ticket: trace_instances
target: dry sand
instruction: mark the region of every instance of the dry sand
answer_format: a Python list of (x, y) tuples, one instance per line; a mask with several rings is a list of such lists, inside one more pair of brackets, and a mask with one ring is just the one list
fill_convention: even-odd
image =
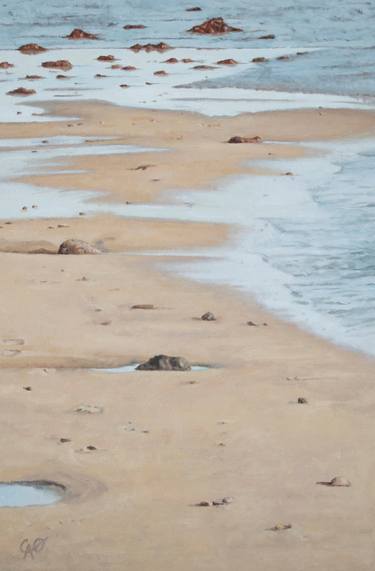
[[(41, 571), (163, 571), (167, 568), (180, 571), (373, 570), (375, 561), (374, 523), (374, 444), (375, 417), (374, 360), (346, 351), (275, 318), (250, 300), (220, 286), (201, 286), (161, 270), (154, 257), (132, 254), (143, 251), (208, 246), (226, 240), (232, 229), (222, 225), (133, 220), (104, 215), (66, 220), (15, 221), (10, 225), (0, 224), (1, 296), (0, 347), (0, 397), (2, 480), (53, 479), (69, 487), (66, 499), (51, 507), (1, 509), (0, 571), (36, 570)], [(111, 135), (126, 143), (173, 149), (169, 153), (76, 158), (65, 165), (87, 169), (86, 173), (33, 177), (33, 183), (56, 187), (108, 190), (108, 200), (154, 201), (164, 189), (211, 187), (222, 176), (248, 170), (243, 161), (265, 156), (297, 156), (302, 150), (273, 143), (279, 141), (303, 141), (375, 134), (375, 115), (365, 112), (320, 110), (249, 115), (231, 119), (209, 119), (196, 115), (122, 109), (96, 104), (53, 105), (53, 111), (81, 117), (76, 121), (26, 125), (1, 125), (1, 137), (51, 136), (55, 134)], [(181, 373), (141, 372), (115, 375), (88, 371), (88, 367), (117, 365), (143, 360), (159, 352), (186, 356), (191, 362), (214, 365), (209, 371)], [(104, 245), (107, 253), (97, 256), (56, 256), (25, 253), (40, 248), (54, 252), (60, 242), (71, 236)], [(48, 538), (44, 551), (23, 561), (19, 546), (24, 537), (31, 542), (38, 537)], [(260, 135), (269, 142), (258, 145), (227, 145), (222, 142), (236, 135)], [(351, 488), (333, 488), (315, 485), (340, 474), (353, 482)], [(220, 507), (194, 507), (195, 502), (233, 496), (232, 504)], [(102, 413), (82, 415), (72, 412), (81, 404), (103, 407)], [(209, 309), (219, 317), (215, 323), (195, 319)], [(155, 310), (133, 310), (132, 304), (153, 303)], [(287, 531), (268, 531), (276, 523), (293, 524)], [(156, 166), (141, 172), (128, 169), (149, 162)], [(306, 397), (308, 405), (296, 405), (297, 397)], [(86, 445), (96, 446), (95, 452), (81, 452)], [(266, 326), (251, 327), (245, 324), (250, 320)], [(61, 445), (60, 437), (72, 439)]]

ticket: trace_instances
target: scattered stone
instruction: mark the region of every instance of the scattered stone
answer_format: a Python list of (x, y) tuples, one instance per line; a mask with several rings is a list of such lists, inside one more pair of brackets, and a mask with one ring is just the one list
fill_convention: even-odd
[(94, 34), (83, 31), (85, 30), (79, 29), (74, 29), (69, 35), (65, 36), (67, 39), (76, 40), (84, 40), (88, 39), (93, 40), (97, 40), (98, 36)]
[(166, 71), (162, 70), (157, 70), (159, 71), (155, 71), (153, 75), (158, 76), (166, 76), (169, 74)]
[(227, 505), (233, 502), (233, 498), (231, 497), (224, 497), (224, 498), (211, 501), (213, 506), (218, 506)]
[(30, 96), (36, 94), (36, 91), (32, 89), (28, 89), (23, 87), (20, 87), (18, 88), (7, 92), (7, 95), (18, 96)]
[(135, 370), (145, 370), (152, 371), (156, 370), (165, 371), (191, 371), (191, 365), (185, 358), (181, 357), (162, 355), (156, 355), (148, 360), (148, 361), (137, 366)]
[(174, 64), (178, 63), (178, 59), (176, 58), (170, 58), (166, 60), (162, 63)]
[(213, 504), (209, 501), (202, 501), (196, 504), (194, 504), (198, 507), (209, 507)]
[(58, 74), (57, 76), (56, 74), (56, 79), (60, 80), (69, 79), (70, 79), (70, 77), (62, 74)]
[(101, 61), (106, 62), (114, 61), (116, 60), (115, 56), (111, 55), (101, 55), (97, 57), (97, 61)]
[(324, 482), (325, 481), (319, 482), (317, 482), (318, 485), (322, 485), (334, 487), (351, 487), (351, 482), (347, 479), (343, 477), (339, 476), (338, 477), (334, 477), (332, 480)]
[(297, 401), (298, 404), (308, 404), (308, 400), (307, 399), (303, 397), (299, 397)]
[(276, 36), (273, 34), (269, 34), (261, 36), (257, 39), (267, 40), (271, 40), (275, 39)]
[(283, 55), (276, 58), (276, 59), (280, 61), (286, 61), (290, 59), (291, 58), (287, 55)]
[(127, 84), (120, 84), (120, 88), (126, 89), (124, 88), (129, 88), (129, 85)]
[(94, 451), (98, 449), (95, 446), (91, 445), (87, 445), (85, 448), (85, 450), (90, 451)]
[(157, 308), (152, 304), (137, 304), (132, 306), (131, 305), (131, 309), (149, 310), (152, 310)]
[(239, 63), (236, 60), (232, 59), (223, 59), (225, 60), (221, 60), (217, 61), (217, 64), (220, 65), (236, 65)]
[(94, 254), (101, 254), (102, 252), (98, 249), (88, 243), (81, 240), (73, 239), (68, 239), (61, 244), (58, 251), (58, 254), (67, 255), (73, 255)]
[(189, 12), (195, 12), (202, 11), (202, 8), (198, 6), (193, 6), (195, 7), (187, 8), (186, 7), (186, 11)]
[(259, 136), (247, 137), (239, 136), (235, 136), (230, 138), (227, 142), (231, 144), (251, 143), (261, 143), (263, 139)]
[(192, 62), (195, 61), (190, 58), (183, 58), (181, 61), (186, 64), (189, 63), (194, 63)]
[(74, 412), (80, 414), (99, 414), (103, 413), (103, 407), (101, 407), (93, 405), (81, 405), (75, 409)]
[(145, 29), (146, 27), (146, 26), (142, 24), (130, 24), (123, 26), (123, 29), (126, 30)]
[(0, 62), (0, 69), (6, 69), (13, 68), (14, 66), (14, 64), (9, 63), (11, 62), (4, 61), (2, 62)]
[(217, 18), (213, 18), (206, 21), (199, 25), (194, 26), (187, 31), (194, 33), (203, 34), (221, 34), (231, 32), (242, 32), (242, 29), (233, 27), (227, 24), (221, 16)]
[(152, 44), (150, 43), (142, 45), (142, 44), (135, 44), (129, 48), (132, 49), (130, 50), (137, 52), (141, 51), (152, 52), (152, 51), (163, 52), (173, 48), (167, 44), (163, 42), (161, 42), (157, 44)]
[(247, 322), (247, 324), (248, 326), (257, 327), (258, 325), (252, 321), (251, 320)]
[(200, 64), (195, 66), (191, 69), (200, 70), (212, 70), (216, 67), (203, 64)]
[(71, 442), (71, 439), (67, 438), (60, 438), (59, 441), (61, 443), (66, 443)]
[(133, 66), (129, 65), (122, 67), (121, 69), (125, 71), (135, 71), (137, 68)]
[(32, 391), (32, 387), (30, 386), (24, 386), (23, 388), (24, 390), (29, 392)]
[(30, 81), (43, 79), (43, 77), (38, 75), (26, 75), (24, 79), (26, 80), (30, 80)]
[(156, 166), (152, 164), (146, 164), (144, 165), (140, 165), (134, 168), (129, 169), (127, 170), (142, 171), (148, 170), (147, 169)]
[(289, 171), (287, 172), (285, 172), (284, 175), (287, 176), (293, 176), (293, 172)]
[(25, 212), (26, 211), (28, 210), (27, 206), (24, 206), (20, 209)]
[(272, 531), (276, 531), (274, 532), (288, 530), (292, 528), (292, 525), (290, 524), (279, 523), (277, 524), (271, 528), (269, 529)]
[(269, 60), (265, 57), (256, 57), (252, 59), (252, 63), (263, 63), (268, 61)]
[(111, 69), (117, 70), (115, 69), (121, 69), (122, 66), (119, 64), (115, 64), (111, 66)]
[(104, 78), (108, 76), (101, 74), (100, 74), (99, 73), (95, 75), (95, 78)]
[(72, 65), (68, 60), (57, 60), (55, 61), (48, 61), (41, 63), (42, 67), (50, 69), (61, 69), (65, 71), (71, 70), (73, 66)]
[(47, 49), (35, 43), (30, 43), (20, 46), (18, 49), (21, 53), (29, 55), (34, 55), (48, 51), (47, 50)]
[(201, 320), (206, 321), (216, 321), (216, 319), (215, 315), (211, 312), (206, 312), (201, 316)]

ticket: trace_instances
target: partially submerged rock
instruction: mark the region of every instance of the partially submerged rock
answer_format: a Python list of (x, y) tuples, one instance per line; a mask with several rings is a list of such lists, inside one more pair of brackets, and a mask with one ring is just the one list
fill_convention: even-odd
[(129, 48), (132, 49), (130, 50), (137, 52), (141, 51), (152, 52), (152, 51), (163, 52), (168, 50), (173, 49), (172, 47), (167, 44), (163, 42), (159, 42), (158, 44), (150, 44), (152, 43), (144, 44), (135, 44)]
[(268, 34), (258, 37), (258, 39), (266, 40), (270, 40), (275, 39), (276, 36), (273, 34)]
[(236, 65), (239, 63), (235, 60), (230, 58), (228, 59), (226, 59), (217, 61), (217, 64), (220, 65)]
[(334, 477), (332, 480), (328, 481), (317, 482), (318, 485), (323, 485), (333, 487), (351, 487), (351, 482), (347, 479), (343, 477), (339, 476), (338, 477)]
[(203, 64), (199, 64), (195, 66), (194, 65), (193, 69), (198, 70), (212, 70), (216, 67)]
[(114, 61), (116, 60), (115, 56), (108, 54), (110, 55), (101, 55), (97, 57), (97, 61), (108, 62)]
[(0, 62), (0, 69), (7, 69), (15, 67), (13, 66), (15, 65), (11, 63), (6, 61), (2, 61), (4, 62)]
[(103, 253), (98, 249), (85, 241), (74, 239), (68, 239), (61, 244), (58, 251), (58, 254), (65, 255), (75, 255), (94, 254), (98, 254)]
[(202, 11), (202, 8), (198, 6), (193, 6), (195, 7), (186, 8), (186, 12), (195, 12)]
[(156, 355), (144, 363), (137, 366), (136, 370), (140, 370), (153, 371), (157, 370), (164, 371), (187, 371), (191, 370), (191, 365), (185, 358), (181, 357), (162, 355)]
[(30, 96), (36, 94), (36, 91), (32, 89), (28, 89), (23, 87), (20, 87), (18, 88), (7, 92), (7, 95), (18, 96)]
[(33, 81), (43, 79), (43, 77), (38, 75), (26, 75), (24, 79), (26, 80)]
[(259, 136), (247, 137), (239, 136), (235, 136), (230, 138), (227, 142), (231, 144), (251, 143), (261, 143), (263, 139)]
[(166, 60), (162, 63), (174, 64), (178, 63), (178, 59), (176, 58), (170, 58)]
[(159, 71), (155, 71), (153, 75), (158, 76), (166, 76), (169, 74), (164, 70), (157, 70)]
[(221, 34), (231, 32), (242, 32), (243, 30), (239, 28), (233, 27), (227, 24), (221, 16), (217, 18), (213, 18), (206, 21), (199, 25), (194, 26), (187, 31), (194, 33), (201, 34)]
[(49, 69), (61, 69), (65, 71), (71, 70), (73, 66), (72, 65), (68, 60), (56, 60), (54, 61), (48, 61), (41, 63), (42, 67)]
[(252, 63), (263, 63), (268, 61), (269, 60), (265, 57), (256, 57), (252, 59)]
[(30, 43), (20, 46), (18, 49), (21, 53), (29, 55), (34, 55), (48, 51), (47, 50), (47, 49), (35, 43)]
[(144, 29), (146, 28), (146, 26), (142, 24), (130, 24), (123, 26), (124, 31), (125, 30), (129, 30)]
[(131, 65), (128, 65), (121, 68), (121, 69), (125, 71), (135, 71), (137, 68), (136, 67)]
[(94, 34), (85, 31), (77, 28), (72, 30), (72, 31), (69, 35), (65, 36), (67, 39), (76, 40), (84, 40), (88, 39), (93, 40), (97, 40), (98, 36)]

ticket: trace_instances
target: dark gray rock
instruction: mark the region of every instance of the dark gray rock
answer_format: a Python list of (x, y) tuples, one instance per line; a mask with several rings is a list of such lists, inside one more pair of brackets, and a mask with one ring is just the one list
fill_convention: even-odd
[(189, 362), (185, 359), (181, 357), (162, 355), (156, 355), (148, 360), (148, 361), (137, 366), (136, 370), (144, 370), (153, 371), (157, 370), (164, 371), (187, 371), (191, 370), (191, 366)]

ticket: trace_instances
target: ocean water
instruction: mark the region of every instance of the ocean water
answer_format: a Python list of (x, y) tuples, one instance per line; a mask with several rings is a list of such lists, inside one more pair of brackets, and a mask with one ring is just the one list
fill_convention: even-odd
[[(0, 61), (11, 61), (16, 67), (0, 71), (0, 121), (43, 121), (42, 102), (55, 99), (100, 99), (125, 106), (196, 111), (212, 116), (281, 109), (328, 107), (373, 109), (375, 105), (375, 2), (371, 0), (314, 0), (254, 0), (250, 3), (237, 0), (172, 1), (125, 0), (3, 0), (0, 7)], [(68, 216), (81, 209), (89, 214), (104, 210), (131, 217), (228, 222), (235, 228), (230, 245), (217, 251), (190, 252), (203, 258), (203, 264), (190, 261), (188, 252), (181, 266), (172, 265), (182, 273), (202, 281), (221, 281), (252, 295), (280, 315), (341, 344), (375, 355), (375, 254), (372, 240), (375, 218), (375, 139), (309, 144), (316, 154), (291, 162), (268, 162), (277, 172), (293, 171), (294, 176), (242, 176), (219, 182), (215, 191), (167, 194), (156, 205), (122, 205), (94, 203), (95, 194), (34, 188), (10, 181), (12, 166), (23, 161), (28, 172), (42, 167), (39, 158), (52, 159), (82, 150), (82, 141), (65, 142), (67, 150), (43, 151), (30, 157), (25, 150), (8, 148), (16, 143), (1, 144), (0, 161), (4, 168), (0, 188), (3, 217)], [(207, 18), (221, 15), (230, 24), (243, 28), (243, 32), (214, 37), (193, 36), (186, 30)], [(39, 66), (43, 60), (68, 58), (75, 66), (64, 81)], [(135, 54), (127, 48), (134, 43), (165, 41), (177, 49), (167, 53)], [(100, 35), (97, 41), (72, 42), (64, 38), (75, 26)], [(95, 61), (97, 56), (111, 52), (122, 65), (135, 65), (134, 73), (110, 69), (110, 65)], [(38, 42), (50, 50), (41, 56), (24, 56), (15, 49), (25, 42)], [(37, 108), (5, 94), (20, 85), (34, 88), (37, 93), (26, 100)], [(194, 59), (194, 64), (166, 66), (164, 59), (171, 57)], [(240, 64), (234, 67), (218, 66), (217, 60), (234, 57)], [(39, 202), (40, 208), (22, 214), (19, 205)], [(147, 29), (124, 31), (122, 25), (144, 23)], [(24, 83), (26, 74), (43, 75), (42, 81)], [(186, 13), (185, 8), (199, 3), (202, 12)], [(203, 71), (192, 68), (197, 64), (208, 64), (215, 69)], [(269, 61), (257, 65), (250, 60), (261, 55)], [(165, 69), (169, 76), (155, 78), (154, 71)], [(275, 40), (259, 39), (264, 34), (275, 34)]]

